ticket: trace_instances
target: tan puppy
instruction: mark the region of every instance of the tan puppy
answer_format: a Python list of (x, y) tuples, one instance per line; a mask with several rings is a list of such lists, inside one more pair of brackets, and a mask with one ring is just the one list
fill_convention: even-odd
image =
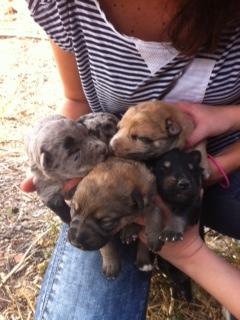
[[(111, 146), (115, 155), (121, 157), (144, 160), (156, 157), (174, 148), (185, 149), (187, 139), (193, 130), (194, 126), (192, 121), (189, 116), (177, 108), (176, 106), (165, 103), (161, 101), (147, 101), (131, 107), (127, 110), (118, 124), (119, 131), (113, 136), (110, 142), (110, 146)], [(205, 178), (209, 178), (209, 171), (205, 144), (201, 143), (193, 149), (198, 149), (202, 155), (202, 165), (204, 169), (204, 174)]]
[[(79, 184), (72, 200), (71, 207), (71, 220), (68, 237), (71, 244), (84, 250), (96, 250), (100, 249), (103, 260), (103, 272), (110, 278), (115, 277), (118, 273), (120, 269), (120, 260), (114, 247), (113, 236), (120, 230), (133, 222), (136, 217), (143, 216), (146, 224), (146, 234), (148, 245), (153, 251), (157, 251), (161, 245), (159, 238), (162, 227), (162, 218), (160, 210), (153, 202), (153, 198), (156, 194), (156, 183), (154, 175), (150, 172), (144, 164), (131, 160), (116, 158), (109, 158), (104, 162), (97, 165)], [(144, 265), (150, 264), (148, 256), (142, 256), (146, 254), (146, 248), (145, 252), (139, 255), (137, 263), (140, 268), (145, 269)]]

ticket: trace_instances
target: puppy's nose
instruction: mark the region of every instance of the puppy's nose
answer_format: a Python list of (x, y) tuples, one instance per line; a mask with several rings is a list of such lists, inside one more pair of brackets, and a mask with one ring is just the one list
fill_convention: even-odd
[(117, 138), (112, 138), (110, 142), (110, 150), (117, 155), (117, 153), (120, 145), (121, 148), (121, 143), (119, 139)]
[(186, 178), (183, 178), (179, 180), (177, 184), (178, 188), (182, 190), (186, 190), (189, 189), (190, 185), (189, 179), (188, 181)]
[(78, 247), (84, 247), (85, 243), (88, 241), (89, 237), (87, 233), (85, 232), (79, 232), (79, 230), (78, 229), (74, 227), (70, 227), (68, 233), (68, 238), (71, 244), (72, 244)]

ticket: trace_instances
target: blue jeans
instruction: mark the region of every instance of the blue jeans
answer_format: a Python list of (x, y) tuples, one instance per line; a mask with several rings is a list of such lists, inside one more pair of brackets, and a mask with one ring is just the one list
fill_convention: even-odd
[[(101, 272), (101, 258), (99, 252), (85, 252), (73, 247), (67, 242), (66, 235), (67, 228), (64, 224), (62, 230), (43, 281), (39, 297), (38, 297), (35, 320), (132, 320), (140, 320), (145, 319), (146, 305), (148, 295), (150, 274), (138, 271), (134, 264), (135, 255), (135, 251), (133, 247), (124, 246), (119, 243), (119, 251), (122, 256), (122, 270), (116, 280), (107, 280)], [(203, 203), (203, 208), (202, 223), (222, 233), (236, 238), (240, 238), (240, 171), (230, 177), (231, 185), (229, 189), (223, 189), (218, 185), (211, 187), (206, 193)]]
[(59, 238), (43, 281), (36, 309), (35, 319), (54, 320), (136, 320), (145, 319), (146, 307), (146, 302), (148, 294), (150, 277), (149, 273), (141, 272), (134, 266), (135, 251), (135, 247), (119, 244), (118, 250), (122, 257), (122, 269), (118, 277), (114, 280), (108, 280), (101, 272), (101, 257), (99, 251), (90, 252), (82, 251), (72, 246), (67, 240), (67, 227), (65, 224), (61, 230)]

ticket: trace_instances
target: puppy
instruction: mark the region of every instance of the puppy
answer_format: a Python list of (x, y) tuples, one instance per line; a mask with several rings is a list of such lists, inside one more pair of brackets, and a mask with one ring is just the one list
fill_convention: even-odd
[[(152, 250), (157, 251), (162, 243), (159, 240), (160, 233), (162, 226), (162, 219), (160, 209), (154, 205), (153, 199), (156, 194), (156, 185), (154, 176), (143, 163), (130, 160), (112, 157), (99, 164), (85, 177), (81, 180), (73, 197), (71, 204), (71, 221), (68, 236), (70, 243), (75, 246), (84, 250), (96, 250), (100, 249), (103, 260), (102, 268), (107, 277), (116, 277), (120, 269), (120, 260), (114, 247), (113, 237), (117, 232), (133, 222), (136, 217), (143, 216), (146, 224), (146, 236), (148, 245)], [(144, 269), (144, 265), (149, 265), (148, 250), (145, 248), (143, 253), (138, 254), (138, 259), (137, 263)]]
[(170, 209), (171, 214), (168, 218), (167, 224), (161, 232), (160, 240), (165, 241), (174, 241), (182, 239), (185, 230), (187, 226), (196, 224), (198, 222), (200, 214), (203, 191), (202, 185), (203, 175), (203, 170), (200, 165), (201, 161), (201, 153), (196, 150), (189, 152), (185, 152), (178, 149), (174, 149), (151, 161), (151, 165), (156, 178), (158, 192), (165, 203)]
[[(64, 200), (65, 195), (62, 190), (65, 182), (70, 179), (76, 177), (83, 177), (98, 163), (104, 160), (108, 156), (109, 152), (108, 144), (111, 137), (115, 132), (118, 120), (114, 115), (101, 113), (96, 113), (83, 116), (77, 121), (70, 120), (60, 115), (55, 115), (47, 117), (38, 122), (25, 139), (25, 144), (33, 179), (37, 192), (44, 203), (60, 217), (66, 223), (70, 223), (70, 209)], [(101, 126), (103, 126), (103, 130), (101, 132)]]
[[(191, 118), (175, 106), (159, 101), (148, 101), (129, 108), (118, 123), (118, 131), (113, 137), (110, 142), (110, 145), (115, 155), (121, 157), (143, 160), (159, 156), (168, 151), (174, 148), (185, 149), (187, 138), (193, 130), (194, 126)], [(203, 142), (194, 148), (200, 150), (202, 154), (202, 165), (204, 169), (205, 178), (209, 178), (209, 173), (206, 149)]]
[[(200, 165), (201, 161), (201, 153), (198, 151), (194, 151), (187, 153), (178, 149), (173, 149), (160, 157), (151, 161), (151, 165), (157, 181), (157, 189), (163, 200), (170, 210), (170, 214), (161, 233), (160, 238), (163, 242), (172, 241), (176, 241), (182, 239), (186, 227), (197, 223), (199, 219), (201, 210), (201, 203), (203, 192), (202, 188), (203, 170)], [(158, 262), (160, 262), (160, 269), (170, 276), (172, 287), (173, 295), (175, 298), (184, 297), (189, 303), (192, 299), (191, 284), (190, 278), (175, 267), (158, 257)]]

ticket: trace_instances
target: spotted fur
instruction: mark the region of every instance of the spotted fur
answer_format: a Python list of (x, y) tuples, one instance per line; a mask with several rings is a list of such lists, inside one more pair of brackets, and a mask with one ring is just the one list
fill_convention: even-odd
[(84, 177), (96, 164), (105, 160), (109, 153), (109, 141), (116, 130), (118, 118), (110, 114), (96, 113), (83, 116), (77, 121), (70, 120), (60, 115), (52, 115), (40, 120), (29, 133), (25, 140), (25, 144), (34, 183), (38, 193), (43, 202), (61, 218), (66, 223), (70, 223), (70, 210), (64, 199), (65, 194), (62, 191), (64, 183), (68, 180), (75, 177)]

